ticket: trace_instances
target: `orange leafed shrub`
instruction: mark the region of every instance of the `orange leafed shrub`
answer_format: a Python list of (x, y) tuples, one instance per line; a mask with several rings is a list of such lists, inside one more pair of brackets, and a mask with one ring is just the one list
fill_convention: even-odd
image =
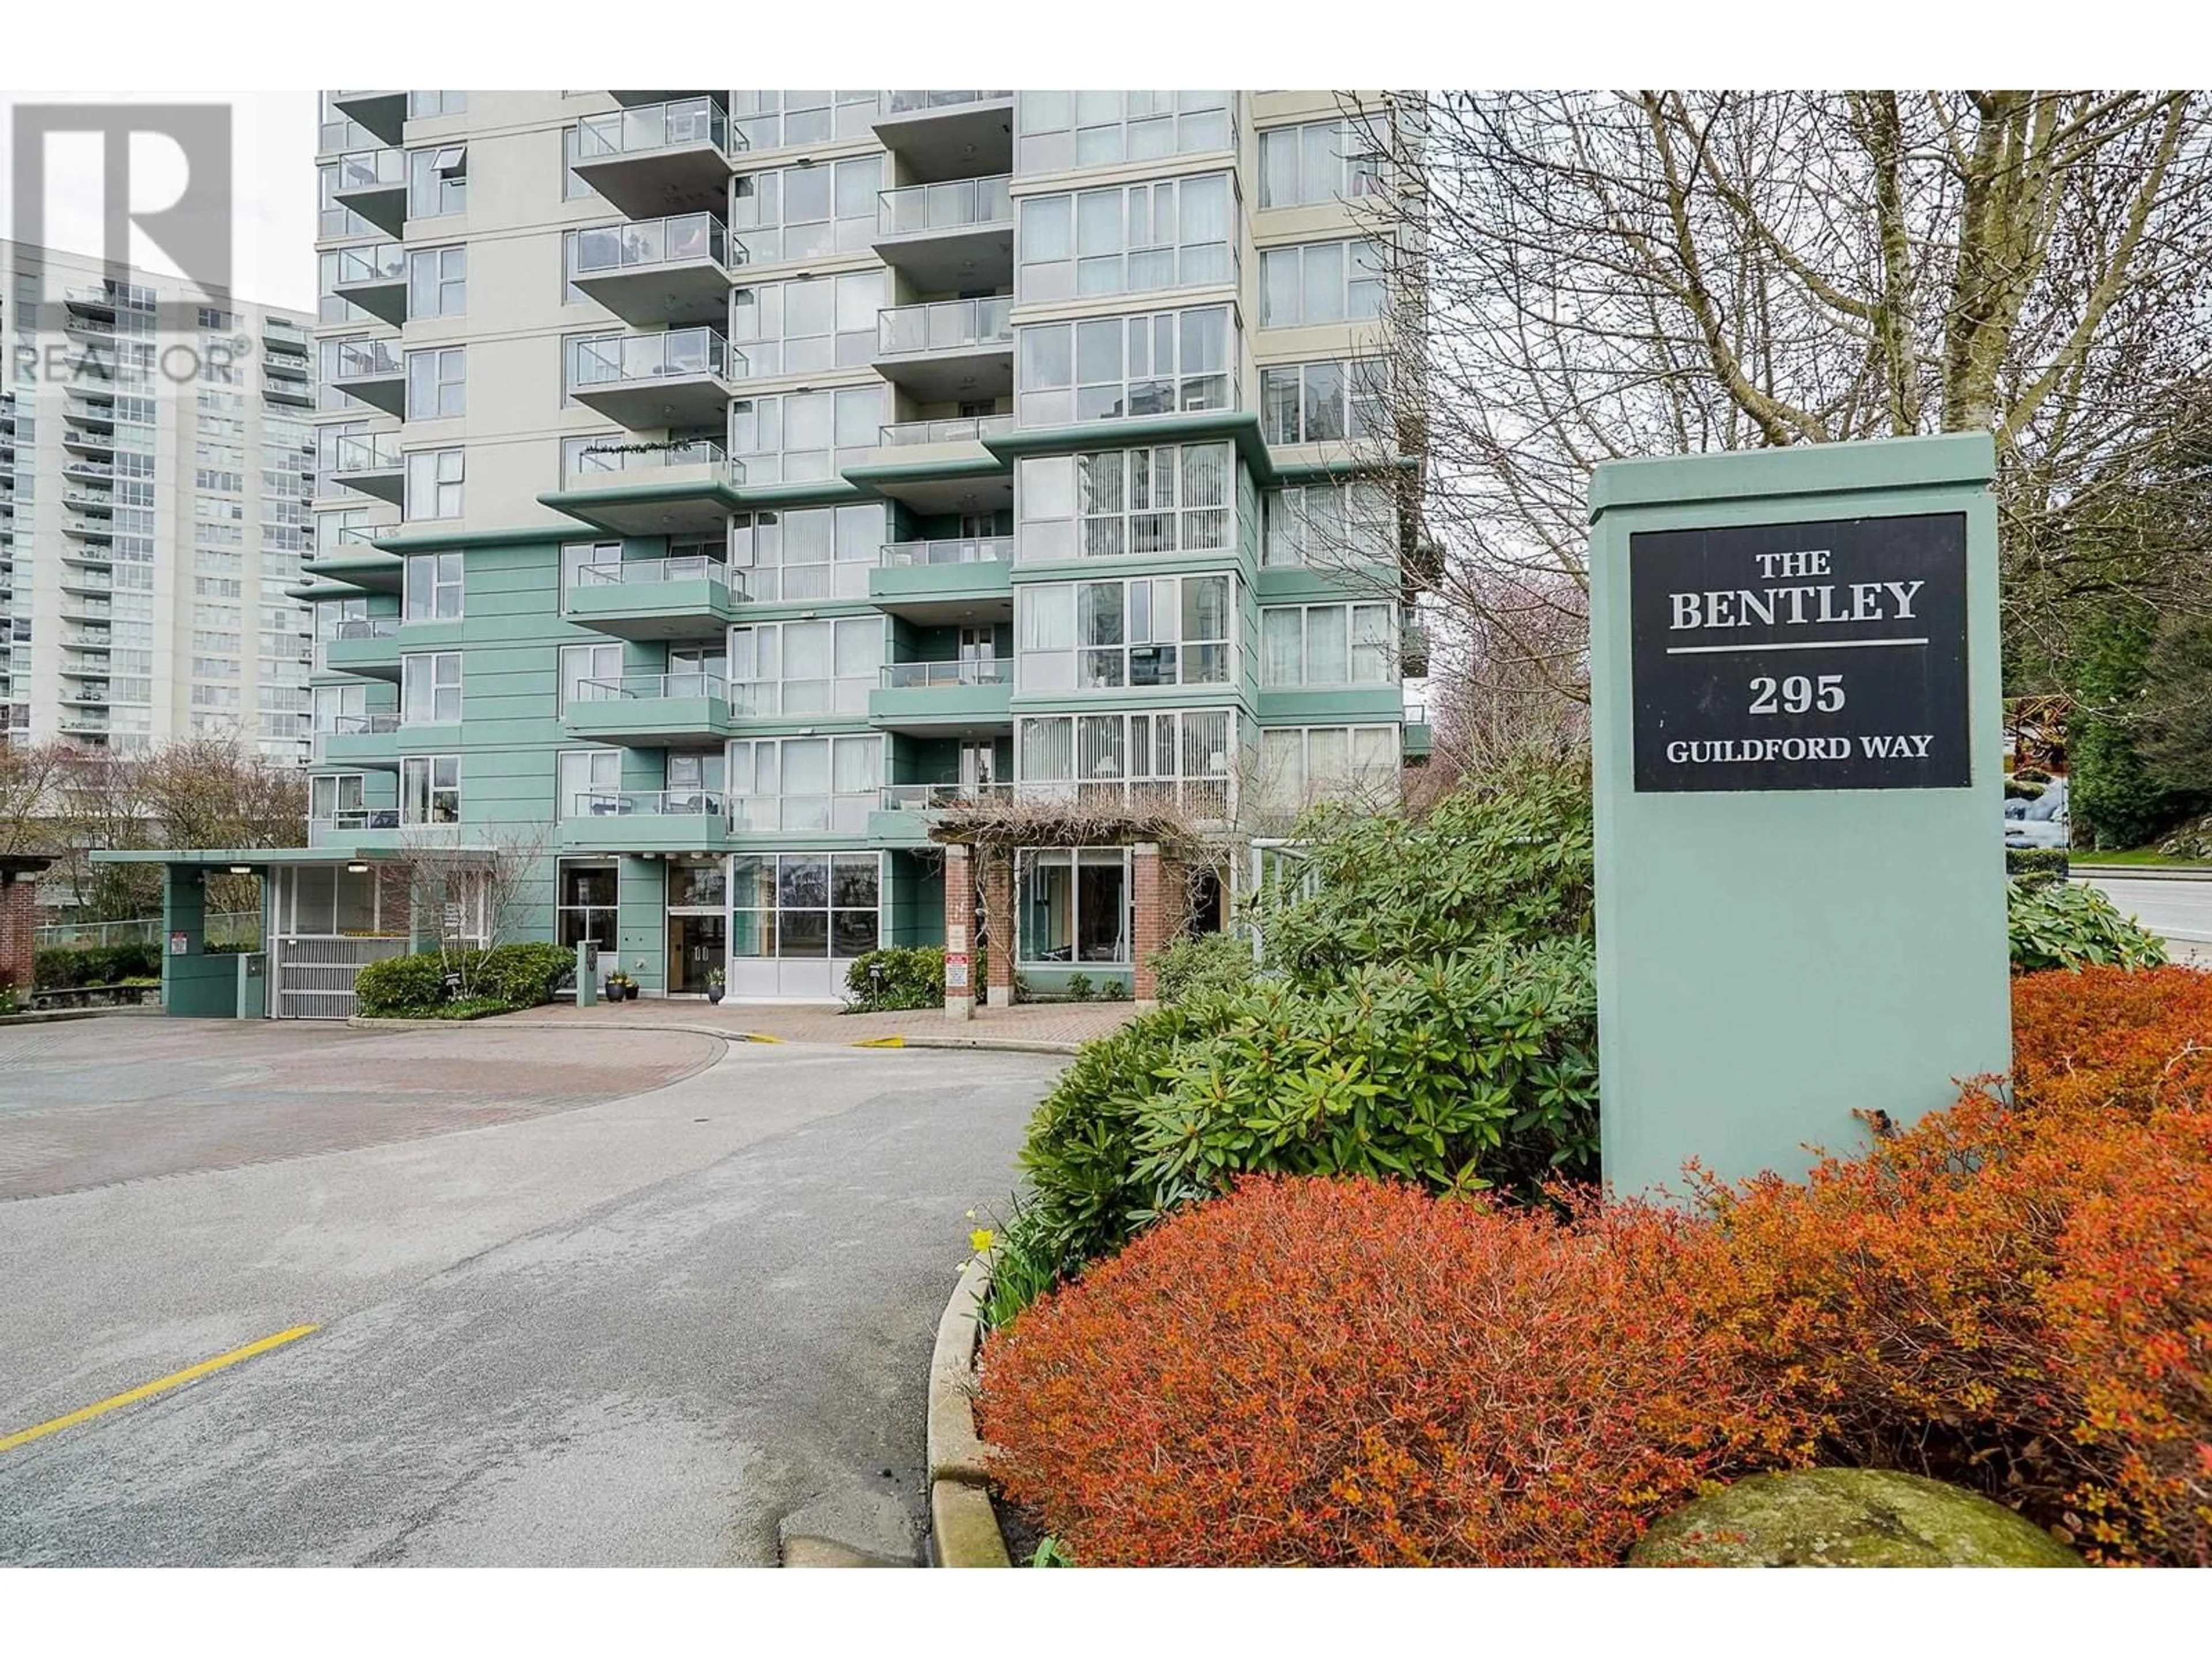
[(2177, 966), (2144, 972), (2102, 968), (2025, 975), (2014, 981), (2014, 1081), (2021, 1102), (2048, 1109), (2077, 1106), (2142, 1113), (2154, 1109), (2212, 1110), (2212, 975)]
[(1706, 1244), (1680, 1217), (1626, 1205), (1572, 1223), (1369, 1180), (1249, 1180), (1231, 1194), (1172, 1217), (992, 1338), (984, 1355), (980, 1424), (999, 1451), (1000, 1482), (1087, 1565), (1607, 1565), (1617, 1560), (1652, 1516), (1689, 1498), (1704, 1479), (1794, 1456), (1788, 1414), (1758, 1396), (1726, 1338), (1694, 1326), (1683, 1261)]

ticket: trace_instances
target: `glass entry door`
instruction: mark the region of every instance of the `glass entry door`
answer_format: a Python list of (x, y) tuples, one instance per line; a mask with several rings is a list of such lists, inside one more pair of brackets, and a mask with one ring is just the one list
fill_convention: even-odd
[(669, 955), (666, 987), (672, 994), (703, 994), (708, 991), (713, 973), (724, 968), (726, 951), (726, 913), (693, 915), (671, 915), (668, 918)]

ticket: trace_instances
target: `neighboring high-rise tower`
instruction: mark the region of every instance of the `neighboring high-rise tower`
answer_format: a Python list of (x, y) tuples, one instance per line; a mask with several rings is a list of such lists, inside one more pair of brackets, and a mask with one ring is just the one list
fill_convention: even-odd
[(205, 295), (173, 276), (109, 269), (95, 258), (0, 240), (0, 332), (8, 356), (0, 402), (0, 697), (10, 736), (123, 753), (182, 737), (233, 736), (275, 762), (301, 763), (308, 757), (307, 672), (312, 614), (286, 591), (297, 584), (309, 534), (312, 385), (310, 319), (295, 312)]

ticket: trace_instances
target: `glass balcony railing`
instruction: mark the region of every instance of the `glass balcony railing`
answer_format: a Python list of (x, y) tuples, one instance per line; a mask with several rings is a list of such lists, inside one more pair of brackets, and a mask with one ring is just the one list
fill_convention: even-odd
[(665, 673), (634, 674), (604, 679), (587, 679), (577, 682), (576, 698), (582, 702), (655, 701), (705, 698), (721, 700), (728, 696), (729, 683), (722, 677), (701, 669)]
[(913, 114), (925, 111), (954, 107), (976, 103), (1011, 100), (1014, 94), (1010, 90), (886, 90), (881, 94), (880, 111), (886, 116)]
[(1014, 556), (1014, 538), (1010, 536), (916, 541), (885, 544), (880, 550), (881, 563), (887, 567), (900, 567), (994, 562), (1011, 562)]
[(995, 344), (1012, 345), (1012, 295), (989, 298), (935, 302), (883, 309), (878, 314), (878, 350), (884, 356), (950, 350)]
[(726, 269), (731, 266), (729, 236), (722, 222), (703, 212), (580, 230), (572, 234), (571, 274), (576, 278), (587, 278), (625, 270), (708, 260)]
[(400, 715), (395, 711), (372, 714), (333, 715), (318, 732), (318, 735), (346, 737), (380, 735), (397, 732), (400, 725)]
[(618, 479), (673, 469), (706, 467), (718, 475), (718, 480), (735, 486), (744, 482), (744, 466), (730, 459), (724, 444), (704, 439), (670, 444), (629, 443), (610, 439), (571, 439), (563, 445), (562, 479), (565, 489), (588, 489)]
[(892, 447), (963, 441), (979, 441), (985, 437), (1012, 430), (1013, 417), (1009, 415), (895, 423), (884, 426), (879, 434), (882, 447)]
[(322, 817), (310, 817), (311, 836), (319, 834), (324, 836), (375, 830), (395, 830), (401, 827), (399, 809), (396, 807), (373, 809), (364, 808), (337, 809)]
[[(337, 269), (332, 281), (338, 286), (391, 282), (405, 278), (406, 247), (395, 240), (337, 249)], [(264, 326), (264, 334), (275, 338), (279, 331)]]
[(692, 788), (654, 792), (598, 789), (578, 792), (570, 801), (571, 817), (635, 816), (720, 817), (727, 814), (727, 797), (721, 789)]
[(402, 356), (389, 340), (375, 339), (335, 342), (334, 380), (387, 379), (401, 376), (404, 371)]
[(951, 782), (896, 784), (882, 787), (880, 800), (883, 810), (921, 812), (943, 810), (963, 805), (1009, 800), (1013, 797), (1012, 783), (986, 781), (973, 783)]
[(744, 369), (731, 372), (734, 355), (722, 335), (711, 328), (694, 327), (651, 333), (609, 335), (577, 340), (571, 353), (571, 391), (672, 378), (710, 374), (720, 379), (742, 378)]
[(584, 118), (579, 125), (576, 159), (580, 164), (619, 155), (635, 155), (681, 146), (705, 143), (726, 155), (729, 149), (729, 129), (726, 112), (710, 98), (698, 97), (620, 110)]
[(370, 150), (349, 152), (337, 157), (337, 173), (334, 189), (340, 193), (370, 188), (391, 188), (405, 185), (406, 164), (404, 151), (388, 147)]
[(878, 234), (885, 236), (978, 228), (1012, 222), (1009, 174), (900, 187), (879, 192)]
[(396, 637), (399, 630), (400, 618), (394, 617), (374, 617), (341, 619), (332, 626), (328, 638), (339, 641), (358, 641)]
[(700, 580), (730, 582), (730, 574), (726, 562), (701, 556), (676, 556), (592, 563), (580, 567), (574, 574), (580, 586), (619, 586)]
[(882, 671), (884, 690), (902, 690), (963, 686), (993, 686), (1012, 684), (1014, 664), (1010, 657), (927, 662), (911, 662), (886, 665)]
[(326, 441), (322, 464), (324, 472), (331, 474), (397, 471), (403, 465), (398, 432), (338, 434)]

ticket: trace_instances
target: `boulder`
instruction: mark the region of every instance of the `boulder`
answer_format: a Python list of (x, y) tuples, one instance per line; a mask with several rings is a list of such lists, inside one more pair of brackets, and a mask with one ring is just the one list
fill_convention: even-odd
[(1751, 1477), (1698, 1499), (1656, 1522), (1630, 1553), (1629, 1564), (1637, 1566), (1799, 1567), (2035, 1567), (2084, 1565), (2081, 1558), (2027, 1519), (1984, 1498), (1931, 1480), (1900, 1473), (1836, 1468), (1791, 1472)]

